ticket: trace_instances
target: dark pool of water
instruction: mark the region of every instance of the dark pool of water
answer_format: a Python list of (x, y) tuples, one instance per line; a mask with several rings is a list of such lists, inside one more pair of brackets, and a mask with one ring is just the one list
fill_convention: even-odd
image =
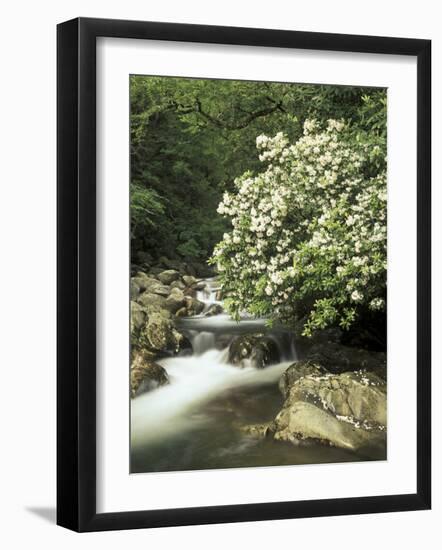
[(372, 449), (360, 454), (328, 446), (315, 444), (299, 446), (267, 439), (260, 440), (245, 434), (237, 428), (241, 425), (266, 422), (273, 419), (282, 406), (282, 398), (275, 384), (268, 384), (260, 387), (228, 389), (216, 398), (187, 412), (186, 417), (190, 424), (181, 433), (175, 434), (173, 438), (142, 444), (132, 449), (131, 458), (131, 473), (197, 470), (304, 464), (314, 464), (385, 459), (385, 451), (381, 449)]

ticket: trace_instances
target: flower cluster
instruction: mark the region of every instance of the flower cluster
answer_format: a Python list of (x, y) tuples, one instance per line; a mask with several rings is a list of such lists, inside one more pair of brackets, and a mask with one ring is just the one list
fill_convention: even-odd
[[(235, 180), (235, 192), (224, 194), (217, 211), (231, 220), (232, 229), (215, 248), (212, 261), (217, 264), (230, 313), (237, 318), (242, 311), (286, 321), (305, 316), (304, 334), (310, 335), (315, 329), (338, 324), (347, 329), (356, 318), (360, 309), (383, 310), (385, 306), (386, 280), (386, 188), (385, 147), (370, 136), (355, 135), (341, 121), (329, 120), (325, 128), (315, 120), (306, 120), (304, 134), (296, 143), (290, 144), (284, 134), (278, 133), (275, 137), (259, 136), (255, 142), (265, 169), (257, 175), (247, 173)], [(382, 168), (373, 170), (373, 165)]]

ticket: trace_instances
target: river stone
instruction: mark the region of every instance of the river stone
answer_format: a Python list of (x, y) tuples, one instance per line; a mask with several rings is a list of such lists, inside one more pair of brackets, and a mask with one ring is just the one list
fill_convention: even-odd
[(345, 373), (338, 375), (313, 372), (309, 373), (310, 366), (303, 363), (304, 375), (297, 378), (296, 363), (283, 374), (284, 381), (282, 384), (286, 398), (282, 409), (275, 419), (275, 439), (296, 442), (308, 440), (315, 440), (339, 447), (356, 450), (368, 446), (385, 446), (387, 414), (386, 401), (386, 382), (375, 374), (362, 371)]
[(266, 422), (268, 423), (258, 424), (244, 425), (239, 427), (240, 431), (254, 438), (263, 439), (272, 435), (274, 430), (274, 422)]
[(308, 402), (298, 401), (291, 405), (283, 408), (275, 420), (275, 428), (274, 439), (298, 444), (302, 442), (317, 442), (355, 451), (366, 446), (383, 445), (385, 440), (385, 433), (375, 429), (369, 430), (358, 428), (350, 423), (339, 420), (331, 413)]
[(204, 309), (204, 303), (191, 296), (186, 295), (185, 298), (185, 303), (187, 311), (188, 316), (196, 315), (200, 314)]
[(180, 274), (177, 270), (171, 269), (163, 271), (162, 272), (158, 274), (158, 278), (163, 284), (168, 285), (177, 280), (180, 278)]
[(200, 281), (191, 286), (194, 290), (199, 291), (205, 289), (207, 285), (207, 283), (203, 281)]
[(130, 316), (131, 324), (131, 332), (137, 331), (141, 329), (144, 325), (147, 317), (146, 311), (137, 303), (131, 300), (131, 318)]
[(185, 291), (183, 290), (187, 287), (186, 286), (181, 280), (176, 280), (170, 284), (170, 288), (173, 289), (173, 288), (177, 288), (180, 290)]
[(251, 335), (242, 335), (235, 338), (231, 343), (229, 347), (229, 362), (234, 365), (243, 368), (247, 367), (262, 368), (279, 361), (279, 352), (276, 344), (272, 339), (261, 334), (253, 334)]
[(183, 278), (183, 280), (185, 284), (187, 287), (191, 287), (197, 283), (198, 282), (196, 278), (194, 276), (190, 275), (184, 275)]
[(181, 307), (175, 314), (176, 317), (184, 317), (188, 316), (187, 308), (185, 307)]
[(386, 396), (386, 384), (382, 379), (373, 373), (357, 372), (349, 372), (340, 375), (306, 376), (295, 382), (289, 391), (287, 401), (291, 403), (299, 401), (305, 401), (316, 404), (336, 415), (342, 417), (348, 417), (356, 421), (373, 423), (385, 426), (387, 421)]
[(151, 311), (147, 321), (141, 332), (140, 338), (141, 344), (145, 346), (149, 350), (161, 352), (171, 352), (176, 353), (179, 349), (183, 337), (175, 328), (173, 322), (158, 311)]
[(206, 317), (222, 314), (223, 312), (223, 307), (219, 304), (212, 304), (208, 309), (206, 313), (205, 314)]
[(144, 292), (137, 300), (139, 304), (143, 306), (149, 310), (165, 309), (166, 301), (166, 297), (162, 296), (148, 292)]
[(147, 290), (153, 285), (157, 285), (159, 284), (157, 280), (155, 278), (147, 276), (146, 274), (142, 272), (138, 272), (135, 277), (131, 278), (131, 282), (139, 287), (141, 293)]
[(185, 305), (185, 296), (181, 290), (177, 288), (172, 288), (170, 295), (166, 298), (165, 307), (167, 309), (172, 313), (176, 313), (179, 309)]
[(307, 376), (324, 376), (328, 371), (321, 366), (309, 361), (298, 361), (289, 366), (280, 378), (278, 386), (284, 398), (287, 398), (289, 392), (292, 386), (301, 378)]
[(130, 295), (131, 299), (136, 299), (139, 295), (141, 293), (141, 289), (139, 284), (132, 278), (130, 282)]
[(157, 282), (155, 283), (157, 284), (153, 284), (148, 288), (148, 292), (152, 294), (156, 294), (161, 296), (166, 297), (170, 294), (171, 288), (170, 286), (162, 284), (163, 283)]
[(164, 385), (169, 384), (169, 379), (166, 370), (156, 363), (152, 361), (142, 352), (136, 352), (133, 359), (130, 372), (131, 397), (134, 397), (148, 391), (150, 391)]

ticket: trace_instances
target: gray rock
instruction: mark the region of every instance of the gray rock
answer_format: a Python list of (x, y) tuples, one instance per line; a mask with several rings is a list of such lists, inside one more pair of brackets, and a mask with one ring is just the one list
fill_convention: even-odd
[(208, 309), (206, 313), (205, 312), (205, 316), (209, 317), (210, 316), (218, 315), (223, 313), (223, 307), (219, 304), (212, 304)]
[(274, 430), (274, 422), (266, 422), (268, 423), (258, 424), (244, 425), (239, 427), (240, 431), (254, 438), (263, 439), (272, 435)]
[(175, 353), (179, 351), (180, 345), (183, 338), (181, 334), (176, 330), (172, 321), (159, 311), (150, 312), (146, 323), (140, 334), (140, 342), (141, 346), (151, 351), (164, 352), (170, 352)]
[(131, 300), (131, 315), (130, 319), (131, 323), (131, 332), (139, 331), (143, 327), (145, 323), (147, 318), (147, 314), (143, 307)]
[(186, 287), (184, 283), (180, 280), (176, 280), (170, 284), (170, 288), (173, 289), (173, 288), (177, 288), (180, 290), (184, 290)]
[(280, 378), (279, 383), (279, 388), (284, 398), (286, 398), (292, 386), (301, 378), (305, 376), (324, 376), (328, 371), (322, 367), (310, 361), (300, 361), (290, 365)]
[(184, 306), (186, 302), (185, 297), (182, 291), (177, 288), (172, 288), (170, 295), (166, 298), (165, 307), (167, 309), (173, 313), (176, 313), (180, 308)]
[(200, 281), (191, 286), (193, 289), (197, 291), (202, 290), (208, 285), (203, 281)]
[(187, 308), (186, 307), (182, 307), (176, 311), (175, 316), (178, 317), (184, 317), (188, 316)]
[(142, 272), (138, 272), (135, 277), (131, 278), (131, 282), (139, 287), (141, 293), (147, 290), (153, 285), (159, 285), (158, 281), (154, 278), (149, 276)]
[(168, 285), (169, 285), (180, 278), (180, 274), (177, 270), (169, 269), (171, 270), (162, 271), (162, 272), (158, 274), (158, 278), (163, 284)]
[(185, 298), (185, 305), (189, 316), (196, 315), (200, 314), (204, 309), (204, 303), (191, 296), (186, 295)]
[(169, 384), (169, 378), (165, 369), (156, 363), (152, 361), (142, 352), (135, 352), (130, 371), (131, 398), (148, 391), (150, 391), (164, 385)]
[(253, 334), (249, 335), (243, 335), (239, 336), (233, 340), (229, 347), (229, 362), (232, 364), (241, 368), (251, 366), (255, 368), (263, 368), (268, 365), (275, 363), (279, 361), (279, 352), (276, 343), (271, 339), (261, 334)]
[(166, 297), (148, 292), (145, 292), (139, 296), (137, 300), (138, 304), (142, 305), (149, 310), (165, 309), (166, 301)]
[(171, 287), (158, 282), (155, 283), (157, 284), (153, 284), (148, 288), (148, 292), (152, 294), (156, 294), (161, 296), (166, 297), (170, 294), (171, 288)]
[(303, 364), (304, 374), (300, 377), (295, 365), (290, 366), (288, 374), (284, 373), (285, 380), (282, 384), (286, 398), (283, 408), (275, 419), (275, 439), (296, 442), (310, 440), (315, 440), (339, 447), (355, 450), (367, 446), (385, 445), (387, 415), (386, 400), (386, 383), (374, 373), (360, 372), (350, 372), (338, 375), (309, 372), (311, 366)]
[(284, 408), (275, 419), (275, 428), (274, 439), (290, 442), (296, 444), (306, 441), (318, 442), (354, 451), (376, 443), (381, 445), (385, 436), (379, 431), (370, 431), (356, 428), (352, 424), (338, 420), (334, 415), (307, 402), (295, 402), (290, 408)]
[(134, 278), (132, 278), (130, 282), (130, 295), (131, 299), (136, 299), (139, 295), (141, 293), (141, 289), (139, 284), (138, 284)]
[(196, 284), (197, 284), (198, 281), (197, 280), (194, 276), (190, 275), (184, 275), (183, 278), (184, 283), (187, 287), (191, 287)]

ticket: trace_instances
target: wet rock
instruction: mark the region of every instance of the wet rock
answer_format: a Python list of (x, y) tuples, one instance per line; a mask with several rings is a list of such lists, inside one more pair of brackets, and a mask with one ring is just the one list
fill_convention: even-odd
[(272, 435), (274, 431), (275, 425), (274, 427), (274, 422), (266, 422), (268, 423), (258, 424), (244, 425), (239, 427), (240, 431), (252, 437), (259, 439), (263, 439)]
[(190, 275), (185, 275), (181, 278), (183, 279), (184, 283), (187, 287), (191, 287), (196, 284), (197, 284), (198, 281), (197, 280), (194, 276)]
[(197, 291), (203, 290), (207, 285), (204, 281), (200, 281), (191, 286), (193, 289)]
[(130, 282), (130, 295), (131, 299), (136, 299), (139, 295), (141, 293), (141, 289), (139, 284), (136, 282), (134, 278), (132, 278)]
[(166, 297), (148, 292), (145, 292), (139, 296), (137, 300), (138, 304), (150, 310), (154, 310), (165, 309), (166, 301)]
[(189, 316), (193, 315), (197, 315), (201, 313), (204, 309), (204, 303), (191, 296), (186, 295), (188, 296), (185, 296), (185, 305)]
[(144, 308), (137, 303), (131, 300), (131, 311), (130, 315), (131, 325), (131, 332), (139, 331), (143, 327), (145, 323), (147, 318), (147, 314)]
[(131, 398), (148, 391), (150, 391), (164, 385), (169, 384), (169, 379), (166, 370), (162, 367), (148, 358), (144, 352), (135, 352), (130, 371)]
[(139, 289), (139, 292), (143, 292), (147, 290), (153, 285), (159, 285), (158, 281), (154, 278), (147, 275), (143, 272), (137, 272), (137, 274), (131, 279), (131, 283), (136, 285)]
[(279, 361), (279, 352), (276, 343), (271, 339), (261, 334), (254, 334), (252, 335), (243, 335), (239, 336), (233, 340), (229, 347), (229, 362), (232, 364), (241, 368), (247, 367), (262, 368)]
[(301, 378), (307, 376), (316, 376), (314, 377), (322, 376), (328, 373), (328, 372), (325, 368), (310, 361), (299, 361), (294, 363), (284, 372), (279, 381), (279, 388), (284, 398), (286, 398), (292, 386)]
[(181, 280), (176, 280), (170, 284), (170, 288), (173, 289), (173, 288), (177, 288), (180, 290), (185, 291), (183, 290), (187, 287), (186, 286)]
[(223, 311), (223, 307), (219, 304), (212, 304), (208, 309), (206, 313), (205, 314), (206, 317), (222, 314), (224, 310)]
[(159, 311), (150, 312), (146, 323), (140, 334), (140, 342), (141, 346), (153, 351), (162, 352), (169, 352), (176, 353), (179, 349), (183, 336), (176, 330), (172, 321)]
[(181, 307), (175, 314), (176, 317), (184, 317), (188, 316), (187, 308), (185, 307)]
[(177, 288), (173, 288), (170, 293), (170, 295), (166, 298), (165, 307), (168, 310), (173, 313), (176, 313), (179, 309), (183, 307), (186, 303), (184, 294), (181, 290)]
[(310, 440), (354, 450), (368, 446), (385, 445), (387, 413), (386, 406), (386, 383), (374, 373), (358, 372), (349, 372), (339, 375), (327, 374), (323, 375), (307, 374), (299, 378), (290, 386), (285, 387), (286, 400), (282, 409), (275, 419), (275, 439), (296, 442)]
[(180, 274), (177, 270), (172, 269), (164, 271), (158, 274), (158, 278), (163, 284), (168, 285), (177, 280), (180, 279)]

